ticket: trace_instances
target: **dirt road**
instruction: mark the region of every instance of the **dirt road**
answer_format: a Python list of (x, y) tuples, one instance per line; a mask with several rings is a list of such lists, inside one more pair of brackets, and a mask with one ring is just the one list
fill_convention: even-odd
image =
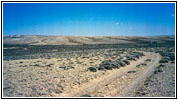
[[(76, 97), (81, 96), (87, 94), (91, 96), (98, 97), (111, 97), (115, 96), (117, 97), (132, 96), (136, 90), (140, 88), (144, 82), (152, 73), (154, 69), (158, 63), (160, 59), (161, 58), (159, 54), (148, 52), (144, 52), (145, 56), (136, 61), (132, 62), (131, 63), (131, 64), (126, 66), (119, 69), (113, 70), (102, 76), (104, 77), (100, 77), (95, 79), (90, 82), (81, 84), (80, 87), (75, 87), (77, 88), (67, 90), (65, 91), (61, 94), (58, 96), (71, 97)], [(146, 62), (147, 59), (151, 59), (151, 61), (150, 62)], [(143, 65), (138, 67), (139, 64), (143, 64), (144, 63), (147, 65)]]
[(132, 82), (131, 85), (129, 85), (125, 90), (124, 88), (123, 92), (120, 92), (122, 93), (116, 96), (123, 97), (127, 97), (134, 96), (135, 92), (144, 85), (144, 83), (149, 76), (152, 75), (155, 68), (158, 63), (159, 63), (160, 57), (159, 55), (154, 53), (150, 53), (149, 56), (152, 56), (148, 58), (150, 58), (154, 61), (149, 65), (147, 69), (141, 73), (141, 75)]
[[(92, 66), (88, 63), (92, 61), (97, 65), (101, 63), (101, 61), (106, 60), (102, 55), (98, 55), (90, 60), (87, 57), (86, 59), (81, 57), (76, 59), (76, 57), (70, 58), (70, 60), (66, 58), (41, 59), (21, 60), (4, 61), (3, 74), (4, 88), (3, 86), (4, 92), (4, 96), (30, 96), (61, 97), (78, 97), (82, 96), (86, 94), (95, 97), (115, 97), (122, 96), (120, 97), (129, 96), (133, 96), (134, 92), (138, 90), (142, 85), (145, 80), (149, 77), (161, 58), (159, 54), (148, 52), (144, 52), (145, 56), (142, 57), (136, 61), (133, 61), (128, 65), (124, 67), (120, 67), (119, 69), (107, 70), (102, 70), (95, 72), (91, 72), (86, 70), (86, 66)], [(68, 71), (58, 67), (64, 64), (74, 62), (73, 67), (74, 65), (75, 69), (71, 67)], [(84, 63), (76, 64), (77, 60)], [(88, 56), (91, 57), (91, 52)], [(93, 59), (100, 59), (98, 60), (91, 60)]]

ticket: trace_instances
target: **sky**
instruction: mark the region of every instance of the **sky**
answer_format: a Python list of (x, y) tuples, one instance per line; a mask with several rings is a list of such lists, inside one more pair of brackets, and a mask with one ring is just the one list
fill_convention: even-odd
[(61, 35), (84, 36), (147, 36), (168, 35), (175, 35), (175, 3), (3, 3), (3, 34), (6, 35)]

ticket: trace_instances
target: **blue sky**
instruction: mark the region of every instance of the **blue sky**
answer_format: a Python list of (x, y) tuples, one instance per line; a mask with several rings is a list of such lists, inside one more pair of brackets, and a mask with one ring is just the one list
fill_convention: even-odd
[(6, 35), (61, 35), (98, 36), (118, 36), (122, 35), (129, 36), (144, 36), (167, 35), (175, 35), (175, 3), (3, 3), (3, 34)]

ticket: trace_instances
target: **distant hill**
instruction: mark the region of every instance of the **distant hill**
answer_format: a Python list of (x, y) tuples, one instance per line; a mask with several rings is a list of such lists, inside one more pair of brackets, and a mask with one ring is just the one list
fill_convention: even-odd
[(154, 42), (171, 41), (175, 39), (175, 37), (173, 36), (146, 36), (142, 37), (136, 36), (97, 36), (93, 37), (85, 36), (49, 36), (31, 35), (28, 36), (24, 35), (8, 35), (3, 37), (3, 43), (6, 44), (21, 44), (38, 45), (77, 45), (94, 44), (124, 44), (142, 42)]

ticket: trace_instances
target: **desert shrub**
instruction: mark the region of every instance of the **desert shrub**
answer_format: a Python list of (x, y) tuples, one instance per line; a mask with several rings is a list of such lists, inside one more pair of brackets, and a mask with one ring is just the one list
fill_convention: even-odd
[(18, 62), (21, 63), (23, 63), (23, 61)]
[(104, 70), (106, 69), (102, 66), (101, 66), (97, 69), (100, 70)]
[(156, 74), (159, 72), (163, 72), (163, 70), (162, 69), (158, 67), (153, 73)]
[(58, 94), (62, 93), (62, 91), (58, 89), (53, 89), (54, 92)]
[(119, 62), (120, 66), (123, 67), (125, 66), (125, 63), (123, 62)]
[(137, 67), (146, 66), (148, 64), (144, 63), (142, 63), (138, 65), (135, 66)]
[(68, 65), (70, 66), (62, 66), (58, 67), (61, 68), (65, 70), (74, 69), (75, 67)]
[(136, 65), (136, 67), (140, 67), (142, 65), (138, 64), (140, 65)]
[(91, 63), (95, 63), (92, 61), (88, 62)]
[(83, 58), (90, 58), (88, 57), (82, 56), (84, 57), (80, 57)]
[(89, 67), (88, 70), (92, 72), (97, 72), (97, 69), (94, 67)]
[(125, 56), (127, 59), (131, 57), (129, 56)]
[(173, 55), (169, 55), (169, 59), (170, 61), (174, 61), (175, 60), (175, 56)]
[(132, 54), (133, 58), (137, 58), (138, 59), (143, 56), (145, 56), (143, 53), (139, 52), (133, 52)]
[(160, 67), (159, 69), (158, 67), (157, 72), (163, 72), (163, 71)]
[(119, 58), (114, 61), (119, 62), (123, 60), (123, 58)]
[(18, 67), (27, 67), (27, 65), (21, 65)]
[(131, 63), (127, 60), (123, 60), (124, 63), (128, 65)]
[(145, 56), (143, 53), (139, 52), (138, 55), (142, 57), (143, 56)]
[(140, 64), (143, 66), (144, 66), (148, 65), (145, 63)]
[(160, 55), (165, 59), (170, 61), (174, 61), (175, 60), (175, 56), (173, 52), (173, 50), (167, 50), (167, 47), (164, 51), (160, 51)]
[(147, 59), (144, 61), (150, 62), (151, 60), (152, 59)]
[(117, 61), (105, 60), (107, 61), (103, 61), (99, 66), (98, 70), (104, 70), (104, 69), (108, 70), (112, 70), (114, 68), (119, 68), (120, 66), (120, 65)]
[(163, 57), (164, 60), (168, 60), (169, 62), (170, 58), (168, 56), (167, 57)]
[(112, 66), (104, 66), (104, 68), (108, 70), (112, 70)]
[(113, 68), (120, 68), (120, 65), (115, 61), (114, 61), (111, 63), (112, 67)]
[(126, 59), (128, 60), (132, 60), (136, 61), (137, 60), (133, 57), (129, 57), (129, 58)]
[(34, 66), (39, 67), (40, 65), (39, 64), (35, 64)]
[(158, 72), (157, 70), (152, 73), (156, 74), (158, 73)]
[(58, 68), (61, 68), (65, 70), (67, 68), (65, 66), (61, 66)]
[(79, 96), (81, 97), (93, 97), (91, 95), (85, 94), (83, 95)]
[(132, 71), (128, 71), (128, 73), (135, 73), (137, 71), (134, 70)]
[(161, 63), (168, 63), (168, 60), (162, 59), (158, 62)]
[(165, 66), (162, 64), (160, 64), (154, 72), (154, 74), (157, 74), (159, 72), (163, 72), (162, 66), (163, 67)]
[(103, 65), (107, 65), (108, 64), (109, 66), (109, 63), (113, 62), (110, 60), (105, 60), (104, 62), (103, 60), (101, 64)]
[(48, 67), (50, 67), (55, 64), (49, 64), (45, 66)]
[(159, 67), (164, 67), (166, 65), (160, 64)]
[(73, 69), (76, 68), (70, 65), (66, 67), (69, 69)]
[(175, 61), (171, 61), (171, 63), (175, 63)]
[(109, 70), (113, 69), (112, 68), (112, 61), (110, 60), (105, 60), (107, 61), (103, 61), (99, 66), (99, 68), (104, 69), (102, 68)]
[(135, 55), (134, 57), (138, 59), (139, 59), (139, 55)]

